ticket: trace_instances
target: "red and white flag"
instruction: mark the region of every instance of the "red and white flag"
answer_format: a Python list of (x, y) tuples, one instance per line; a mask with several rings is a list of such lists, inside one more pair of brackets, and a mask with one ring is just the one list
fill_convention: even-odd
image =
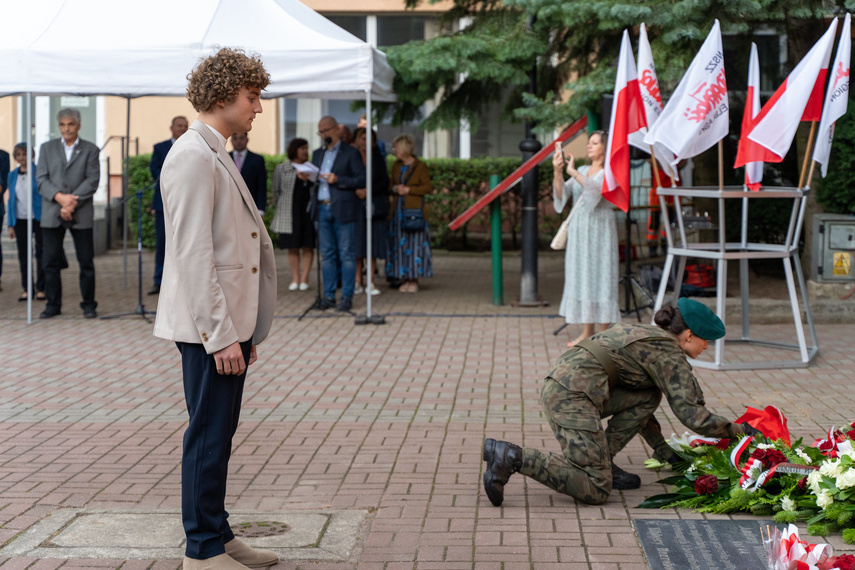
[[(746, 102), (742, 121), (740, 146), (743, 140), (747, 141), (747, 136), (750, 131), (754, 119), (760, 111), (760, 86), (759, 63), (756, 44), (752, 42), (749, 67)], [(761, 160), (745, 164), (745, 185), (753, 191), (759, 191), (763, 176), (764, 164)]]
[(826, 177), (834, 131), (835, 122), (846, 113), (848, 106), (848, 98), (851, 47), (850, 24), (850, 15), (846, 14), (842, 29), (834, 62), (831, 68), (831, 77), (825, 97), (825, 101), (813, 156), (813, 160), (821, 164), (822, 177)]
[(672, 164), (697, 155), (711, 147), (727, 135), (729, 127), (729, 106), (725, 74), (723, 52), (719, 21), (715, 20), (714, 26), (656, 122), (650, 129), (645, 139), (646, 144), (663, 144), (675, 157)]
[(777, 90), (755, 118), (751, 129), (747, 135), (741, 139), (734, 168), (740, 167), (749, 162), (759, 161), (768, 162), (782, 162), (791, 145), (800, 121), (820, 120), (821, 112), (822, 90), (826, 79), (830, 57), (837, 25), (836, 17), (826, 32), (790, 74)]
[[(645, 115), (648, 127), (652, 127), (663, 110), (663, 104), (651, 50), (648, 39), (645, 24), (640, 24), (637, 65), (639, 87), (644, 105)], [(672, 165), (675, 157), (663, 145), (658, 144), (653, 147), (654, 155), (658, 163), (672, 179), (677, 180), (679, 176), (676, 167)], [(629, 135), (629, 144), (647, 153), (651, 151), (651, 146), (644, 142), (647, 131), (646, 127)]]
[(603, 197), (624, 211), (628, 211), (630, 194), (630, 176), (629, 135), (647, 126), (644, 111), (644, 105), (639, 88), (628, 32), (625, 30), (622, 38), (616, 78), (604, 167)]

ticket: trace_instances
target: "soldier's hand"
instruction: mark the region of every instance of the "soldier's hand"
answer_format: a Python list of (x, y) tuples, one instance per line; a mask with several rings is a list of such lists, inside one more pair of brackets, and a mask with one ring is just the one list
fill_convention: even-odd
[(753, 436), (762, 436), (762, 432), (752, 426), (747, 422), (743, 422), (741, 424), (744, 435)]

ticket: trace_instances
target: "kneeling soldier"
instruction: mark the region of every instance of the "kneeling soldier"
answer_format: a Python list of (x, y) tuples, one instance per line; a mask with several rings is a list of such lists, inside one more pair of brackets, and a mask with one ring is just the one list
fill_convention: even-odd
[[(674, 461), (676, 457), (662, 435), (660, 425), (653, 415), (664, 393), (673, 412), (686, 427), (704, 436), (729, 438), (760, 433), (746, 423), (736, 424), (706, 409), (701, 389), (686, 357), (697, 358), (707, 347), (707, 342), (725, 336), (725, 325), (709, 308), (693, 299), (681, 298), (676, 307), (666, 305), (655, 314), (656, 325), (617, 325), (578, 343), (559, 358), (547, 375), (541, 391), (541, 400), (547, 420), (561, 446), (562, 456), (487, 438), (483, 447), (483, 458), (487, 463), (483, 478), (486, 494), (494, 506), (501, 506), (505, 486), (512, 474), (518, 472), (562, 493), (588, 504), (602, 504), (613, 490), (640, 488), (640, 478), (616, 466), (612, 460), (635, 435), (640, 433), (654, 451), (654, 456), (661, 461)], [(610, 417), (607, 428), (603, 430), (600, 419)]]

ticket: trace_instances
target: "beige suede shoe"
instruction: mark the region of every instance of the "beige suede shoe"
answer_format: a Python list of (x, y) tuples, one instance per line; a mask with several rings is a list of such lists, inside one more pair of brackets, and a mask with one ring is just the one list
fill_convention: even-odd
[(227, 554), (223, 554), (207, 559), (192, 559), (185, 556), (183, 560), (183, 570), (248, 570), (246, 566), (236, 561)]
[(251, 568), (259, 568), (268, 567), (278, 563), (278, 556), (270, 550), (256, 549), (249, 546), (236, 537), (231, 541), (225, 544), (226, 554), (241, 564)]

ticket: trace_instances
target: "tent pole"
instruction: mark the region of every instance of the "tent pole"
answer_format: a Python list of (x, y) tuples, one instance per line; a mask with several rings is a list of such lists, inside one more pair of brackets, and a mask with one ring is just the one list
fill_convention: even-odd
[(366, 271), (366, 284), (365, 288), (366, 302), (366, 313), (364, 317), (360, 315), (356, 317), (355, 324), (359, 325), (366, 324), (386, 324), (383, 315), (372, 315), (372, 292), (374, 285), (372, 239), (373, 203), (372, 199), (373, 189), (373, 134), (371, 98), (371, 90), (367, 89), (365, 93), (366, 113), (366, 221), (366, 256), (364, 264)]
[(370, 91), (366, 91), (366, 119), (367, 123), (366, 136), (366, 232), (367, 239), (366, 258), (363, 265), (366, 269), (366, 316), (370, 321), (372, 314), (372, 301), (373, 275), (372, 264), (373, 260), (372, 253), (372, 196), (373, 184), (372, 161), (373, 145), (371, 109), (371, 100)]
[(27, 159), (28, 181), (28, 185), (26, 192), (28, 208), (27, 233), (27, 323), (32, 325), (33, 319), (33, 298), (34, 294), (33, 287), (33, 207), (32, 184), (34, 173), (34, 159), (32, 135), (32, 110), (31, 105), (32, 93), (28, 92), (26, 96), (26, 119), (25, 123), (26, 133), (26, 146), (25, 155)]
[[(123, 288), (127, 288), (128, 283), (127, 254), (128, 218), (129, 214), (128, 199), (129, 180), (128, 171), (129, 154), (130, 146), (130, 107), (131, 99), (127, 96), (126, 125), (126, 135), (122, 144), (122, 165), (123, 163), (122, 178), (123, 236), (122, 240), (123, 262)], [(108, 174), (108, 185), (109, 183), (109, 171)]]

